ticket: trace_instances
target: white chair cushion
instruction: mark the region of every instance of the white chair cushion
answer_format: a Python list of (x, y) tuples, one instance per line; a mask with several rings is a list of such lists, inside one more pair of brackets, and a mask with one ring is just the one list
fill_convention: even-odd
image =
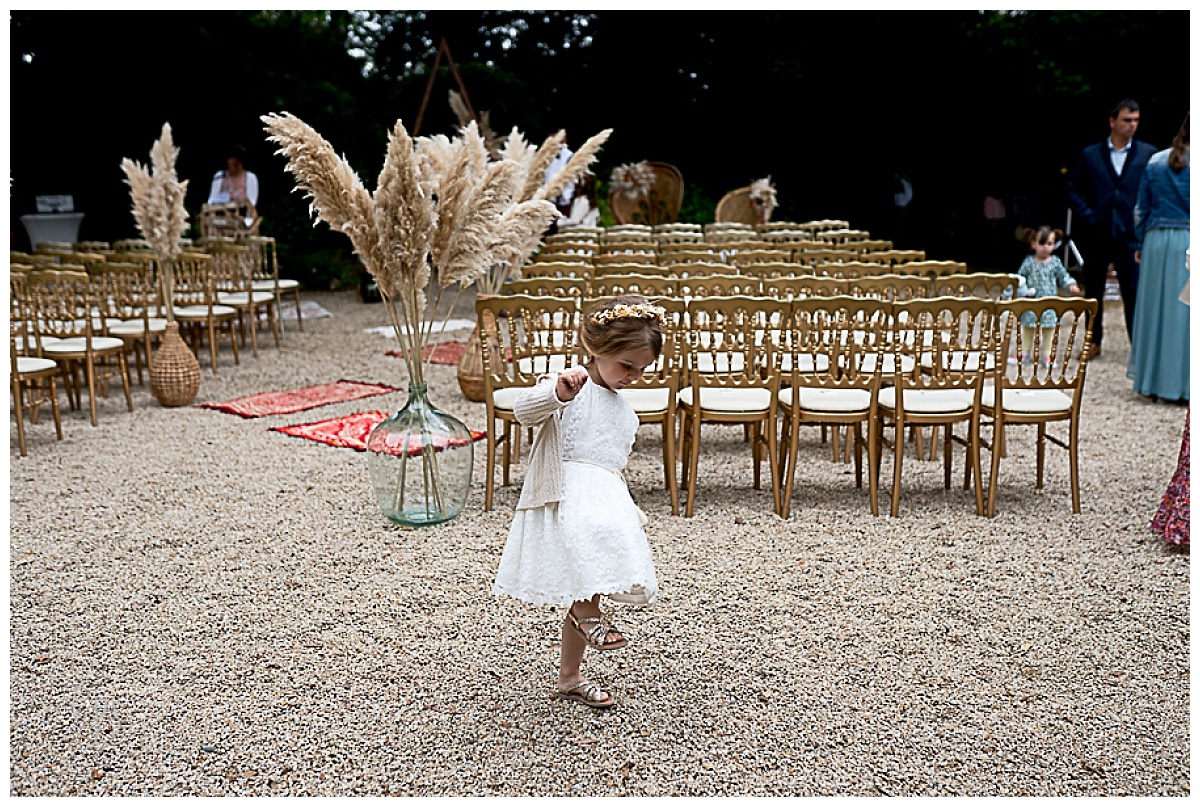
[[(871, 400), (871, 394), (868, 390), (854, 389), (834, 389), (798, 387), (800, 408), (807, 411), (836, 413), (840, 414), (869, 411)], [(792, 407), (795, 390), (791, 388), (786, 388), (779, 391), (779, 402), (786, 407)]]
[[(867, 374), (873, 373), (880, 354), (870, 353), (863, 356), (860, 366), (860, 372)], [(895, 363), (895, 353), (884, 353), (882, 359), (881, 373), (886, 376), (894, 373)], [(904, 374), (912, 371), (915, 365), (915, 357), (903, 353), (901, 357), (901, 367)]]
[[(1056, 389), (1003, 389), (1003, 403), (1005, 411), (1032, 414), (1044, 414), (1066, 412), (1072, 407), (1072, 397), (1063, 391)], [(983, 389), (982, 396), (983, 405), (990, 408), (994, 405), (994, 387), (987, 386)]]
[[(814, 371), (814, 367), (821, 372), (827, 371), (829, 364), (829, 357), (825, 354), (817, 354), (814, 363), (814, 354), (804, 353), (797, 355), (797, 368), (799, 372), (810, 373)], [(779, 369), (781, 373), (791, 373), (793, 363), (793, 354), (785, 353), (780, 357)]]
[[(905, 411), (920, 414), (946, 414), (970, 410), (973, 403), (973, 392), (966, 390), (906, 390), (904, 394)], [(879, 404), (883, 408), (893, 411), (896, 407), (896, 387), (887, 387), (879, 391)]]
[(278, 286), (281, 291), (286, 290), (291, 290), (299, 288), (299, 281), (291, 278), (279, 278), (278, 282)]
[(523, 387), (506, 387), (494, 391), (492, 396), (494, 407), (499, 410), (512, 411), (516, 400), (520, 393), (527, 389)]
[[(141, 319), (122, 322), (109, 327), (109, 334), (115, 336), (131, 336), (144, 334), (147, 330), (146, 323)], [(167, 319), (151, 318), (149, 322), (149, 333), (162, 333), (166, 331)]]
[(636, 413), (657, 413), (666, 411), (670, 402), (670, 391), (666, 389), (648, 389), (636, 388), (618, 390), (618, 395), (627, 401)]
[[(207, 319), (209, 311), (207, 306), (197, 305), (199, 306), (184, 306), (176, 307), (174, 312), (177, 319), (198, 320), (202, 320)], [(236, 309), (222, 305), (213, 305), (212, 310), (213, 316), (233, 316), (237, 314)]]
[[(217, 296), (218, 300), (221, 304), (233, 306), (244, 306), (249, 304), (250, 298), (249, 294), (245, 292), (237, 292), (231, 293), (223, 292), (219, 292)], [(273, 292), (260, 291), (252, 292), (253, 296), (253, 303), (264, 303), (274, 301), (274, 296)]]
[[(714, 412), (766, 412), (771, 404), (771, 394), (769, 390), (761, 388), (709, 388), (701, 387), (700, 392), (700, 402), (702, 410)], [(679, 398), (680, 404), (689, 407), (693, 405), (693, 389), (688, 387), (680, 391)]]
[[(27, 346), (25, 337), (16, 337), (15, 341), (18, 351), (23, 351), (32, 349), (34, 343), (32, 338), (29, 339), (29, 343)], [(59, 341), (62, 341), (58, 337), (42, 336), (40, 342), (44, 345)]]
[[(87, 346), (87, 337), (75, 337), (57, 341), (51, 344), (43, 343), (43, 352), (57, 354), (82, 354), (86, 352)], [(113, 337), (94, 336), (91, 341), (93, 351), (103, 351), (123, 349), (125, 344), (123, 340)]]
[(54, 360), (45, 358), (17, 356), (18, 368), (18, 373), (33, 373), (55, 368), (58, 364)]

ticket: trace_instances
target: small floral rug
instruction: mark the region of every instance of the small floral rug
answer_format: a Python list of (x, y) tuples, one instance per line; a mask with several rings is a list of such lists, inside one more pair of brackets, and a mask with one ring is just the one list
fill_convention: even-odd
[[(423, 350), (423, 359), (434, 364), (451, 365), (457, 365), (465, 352), (466, 343), (450, 340), (431, 345), (426, 345)], [(384, 352), (389, 356), (403, 357), (403, 352), (394, 349)]]
[[(367, 439), (376, 425), (388, 417), (387, 413), (380, 411), (366, 411), (346, 416), (308, 423), (274, 427), (270, 430), (339, 447), (345, 447), (360, 451), (366, 450)], [(390, 446), (390, 453), (400, 454), (406, 450), (410, 457), (420, 453), (422, 447), (414, 443), (411, 437), (407, 440), (401, 438), (396, 445)], [(439, 437), (434, 442), (435, 450), (442, 451), (450, 442), (444, 438)], [(477, 441), (487, 437), (484, 432), (471, 430), (471, 441)], [(465, 439), (456, 444), (466, 444)]]
[(334, 403), (359, 399), (399, 391), (398, 388), (387, 385), (344, 380), (291, 390), (265, 392), (217, 403), (196, 404), (198, 408), (214, 409), (248, 418), (288, 414)]

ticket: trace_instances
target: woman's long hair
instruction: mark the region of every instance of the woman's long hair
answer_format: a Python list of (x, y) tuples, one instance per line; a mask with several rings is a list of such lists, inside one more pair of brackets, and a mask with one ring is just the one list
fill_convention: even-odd
[(1189, 134), (1190, 124), (1190, 111), (1185, 117), (1184, 121), (1172, 142), (1168, 162), (1169, 167), (1175, 171), (1179, 171), (1189, 164), (1190, 150), (1190, 138)]

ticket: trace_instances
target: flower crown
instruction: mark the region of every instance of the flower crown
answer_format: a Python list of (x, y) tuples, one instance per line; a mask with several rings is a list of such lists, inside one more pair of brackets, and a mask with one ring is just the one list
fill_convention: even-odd
[(595, 322), (602, 325), (617, 319), (631, 318), (654, 319), (661, 325), (665, 325), (665, 308), (647, 303), (630, 304), (622, 303), (592, 314), (591, 319)]

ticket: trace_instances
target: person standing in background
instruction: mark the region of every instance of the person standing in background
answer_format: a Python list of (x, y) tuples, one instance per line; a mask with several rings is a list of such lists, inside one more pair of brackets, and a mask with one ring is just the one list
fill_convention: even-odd
[(1142, 178), (1134, 214), (1136, 234), (1142, 245), (1138, 258), (1140, 265), (1138, 297), (1127, 375), (1133, 382), (1133, 391), (1143, 396), (1188, 402), (1190, 390), (1189, 366), (1190, 350), (1189, 308), (1179, 297), (1188, 279), (1186, 257), (1190, 244), (1190, 112), (1167, 150), (1156, 152), (1150, 159)]
[(257, 207), (259, 189), (257, 176), (245, 168), (245, 150), (240, 147), (234, 147), (227, 155), (225, 170), (217, 172), (213, 178), (207, 203), (212, 204), (242, 201), (248, 201), (252, 206)]
[(1133, 320), (1136, 308), (1138, 273), (1136, 254), (1139, 246), (1133, 223), (1133, 211), (1139, 186), (1146, 164), (1157, 149), (1151, 145), (1133, 139), (1140, 122), (1140, 108), (1136, 100), (1126, 99), (1117, 103), (1109, 115), (1109, 136), (1103, 141), (1087, 147), (1082, 151), (1070, 176), (1067, 189), (1067, 199), (1078, 218), (1079, 227), (1073, 235), (1081, 250), (1084, 263), (1082, 277), (1086, 296), (1097, 300), (1098, 304), (1093, 331), (1091, 357), (1100, 356), (1103, 337), (1104, 300), (1108, 268), (1111, 263), (1115, 268), (1123, 302), (1126, 326), (1132, 343), (1134, 336)]

